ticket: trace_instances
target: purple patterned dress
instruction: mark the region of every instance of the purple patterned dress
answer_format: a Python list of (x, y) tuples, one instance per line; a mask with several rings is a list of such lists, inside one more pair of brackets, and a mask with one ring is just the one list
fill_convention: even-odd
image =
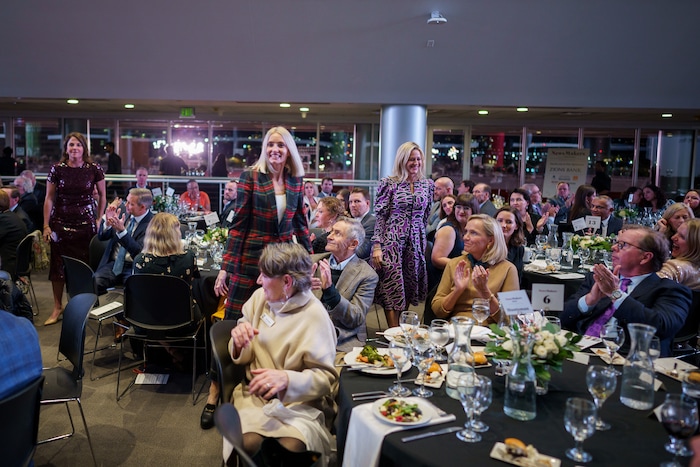
[(51, 254), (49, 277), (50, 281), (64, 281), (63, 263), (61, 255), (73, 257), (88, 263), (88, 257), (90, 240), (96, 233), (96, 208), (92, 195), (94, 186), (105, 177), (103, 171), (98, 165), (91, 163), (85, 163), (81, 168), (73, 168), (64, 163), (60, 163), (52, 166), (46, 181), (55, 184), (55, 196), (53, 208), (48, 223), (57, 240), (50, 242)]
[(426, 226), (434, 191), (434, 182), (429, 179), (422, 179), (414, 182), (412, 194), (410, 182), (405, 181), (401, 182), (391, 177), (380, 179), (375, 205), (376, 223), (373, 243), (379, 243), (382, 249), (384, 265), (378, 270), (379, 282), (376, 290), (375, 301), (383, 306), (385, 310), (405, 311), (409, 304), (416, 305), (425, 299), (427, 294), (427, 281), (425, 251), (426, 245)]

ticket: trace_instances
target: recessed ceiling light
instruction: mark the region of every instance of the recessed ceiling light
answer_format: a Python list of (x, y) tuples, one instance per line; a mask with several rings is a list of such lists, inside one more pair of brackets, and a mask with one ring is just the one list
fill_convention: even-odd
[(133, 104), (126, 104), (125, 103), (124, 108), (129, 109), (134, 109), (135, 107), (135, 105)]
[(283, 108), (287, 108), (291, 107), (291, 104), (287, 103), (280, 103), (280, 107)]
[(671, 113), (664, 113), (660, 116), (662, 116), (662, 118), (670, 118), (674, 115)]
[(77, 99), (69, 99), (66, 101), (69, 105), (70, 104), (74, 105), (79, 103), (79, 100)]
[(489, 113), (489, 111), (487, 110), (479, 110), (478, 113), (480, 115), (488, 115)]
[(307, 107), (301, 107), (300, 106), (299, 111), (304, 112), (308, 112), (310, 109)]
[(525, 112), (529, 111), (529, 108), (525, 107), (520, 107), (516, 108), (516, 111), (521, 112)]

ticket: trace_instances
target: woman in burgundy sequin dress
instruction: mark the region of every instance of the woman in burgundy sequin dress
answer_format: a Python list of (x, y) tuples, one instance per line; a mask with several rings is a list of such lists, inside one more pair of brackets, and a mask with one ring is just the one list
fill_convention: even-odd
[[(106, 205), (105, 183), (103, 170), (90, 160), (87, 141), (82, 134), (75, 132), (70, 134), (65, 138), (63, 155), (59, 163), (51, 167), (46, 184), (46, 197), (44, 205), (44, 220), (43, 235), (45, 240), (50, 242), (51, 256), (49, 279), (52, 283), (54, 302), (54, 306), (50, 317), (46, 320), (45, 325), (55, 324), (63, 310), (62, 303), (63, 290), (65, 283), (62, 255), (73, 257), (88, 262), (89, 242), (97, 232), (97, 225)], [(92, 195), (95, 185), (99, 194), (96, 209)]]

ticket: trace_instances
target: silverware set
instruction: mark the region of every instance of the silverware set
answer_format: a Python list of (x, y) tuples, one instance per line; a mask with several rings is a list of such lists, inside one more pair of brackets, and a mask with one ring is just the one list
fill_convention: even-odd
[(386, 391), (367, 391), (369, 392), (352, 393), (352, 401), (360, 401), (377, 399), (390, 396)]

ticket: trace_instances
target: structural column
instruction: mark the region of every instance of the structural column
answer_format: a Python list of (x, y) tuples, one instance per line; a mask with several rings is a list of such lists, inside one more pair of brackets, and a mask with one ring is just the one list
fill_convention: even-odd
[[(408, 141), (416, 142), (426, 153), (427, 118), (427, 110), (425, 106), (417, 105), (386, 105), (381, 108), (380, 127), (380, 164), (379, 179), (392, 173), (395, 154), (400, 145)], [(426, 154), (426, 158), (430, 156)]]

